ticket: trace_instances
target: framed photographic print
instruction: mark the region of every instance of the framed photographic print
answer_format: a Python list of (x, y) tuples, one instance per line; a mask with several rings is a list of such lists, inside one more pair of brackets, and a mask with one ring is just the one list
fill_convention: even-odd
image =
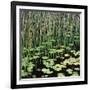
[(87, 84), (87, 6), (77, 5), (56, 4), (48, 3), (42, 3), (24, 2), (20, 2), (15, 1), (11, 2), (11, 88), (23, 88), (38, 87), (55, 86), (74, 85), (83, 84)]

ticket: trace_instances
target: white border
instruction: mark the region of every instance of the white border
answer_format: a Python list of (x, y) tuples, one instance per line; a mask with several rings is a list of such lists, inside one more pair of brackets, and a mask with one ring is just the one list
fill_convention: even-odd
[[(84, 81), (84, 9), (78, 9), (64, 8), (55, 8), (51, 7), (53, 8), (47, 7), (41, 7), (27, 6), (16, 6), (16, 44), (17, 42), (16, 47), (17, 51), (16, 49), (17, 52), (16, 53), (17, 58), (16, 56), (16, 64), (17, 62), (16, 69), (16, 75), (17, 79), (16, 77), (16, 83), (17, 85), (28, 84), (47, 83), (63, 82), (80, 81)], [(20, 68), (19, 63), (20, 58), (19, 57), (19, 47), (20, 49), (19, 45), (19, 41), (20, 43), (19, 38), (20, 38), (19, 33), (20, 29), (19, 28), (19, 10), (21, 9), (27, 9), (40, 10), (44, 10), (57, 11), (72, 12), (80, 12), (81, 13), (80, 16), (80, 57), (81, 55), (80, 60), (80, 76), (76, 77), (71, 77), (57, 78), (44, 78), (36, 79), (38, 78), (34, 79), (24, 79), (20, 80), (19, 78), (20, 72), (19, 73)]]

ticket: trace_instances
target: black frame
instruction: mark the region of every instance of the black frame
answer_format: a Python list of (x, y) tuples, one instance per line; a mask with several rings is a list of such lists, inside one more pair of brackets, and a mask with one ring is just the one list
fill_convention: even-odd
[[(36, 87), (40, 87), (55, 86), (59, 86), (72, 85), (87, 84), (88, 82), (88, 75), (87, 70), (88, 72), (87, 67), (88, 67), (87, 60), (88, 53), (86, 52), (88, 52), (87, 49), (88, 48), (87, 43), (88, 40), (86, 39), (88, 39), (87, 36), (88, 38), (87, 33), (88, 33), (87, 30), (88, 22), (87, 24), (87, 20), (88, 10), (87, 12), (88, 7), (87, 6), (77, 5), (71, 5), (67, 4), (69, 5), (64, 4), (60, 4), (44, 3), (40, 3), (28, 2), (24, 2), (12, 1), (11, 4), (11, 87), (12, 89), (17, 88), (27, 88)], [(17, 79), (16, 74), (16, 7), (17, 5), (28, 6), (38, 6), (43, 7), (41, 6), (45, 7), (49, 7), (64, 8), (69, 8), (80, 9), (84, 9), (85, 13), (84, 11), (85, 20), (84, 24), (85, 26), (84, 31), (85, 39), (84, 43), (85, 45), (84, 50), (85, 50), (84, 54), (85, 56), (84, 61), (85, 59), (85, 64), (84, 64), (85, 66), (84, 71), (85, 69), (84, 81), (80, 81), (68, 82), (64, 82), (52, 83), (36, 84), (30, 84), (16, 85), (16, 77)]]

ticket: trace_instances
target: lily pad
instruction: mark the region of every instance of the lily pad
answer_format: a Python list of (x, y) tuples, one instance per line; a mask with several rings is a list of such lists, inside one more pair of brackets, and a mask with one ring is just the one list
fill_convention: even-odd
[(54, 72), (49, 70), (51, 69), (49, 69), (43, 68), (42, 71), (43, 73), (48, 74), (52, 74)]
[(81, 64), (79, 63), (81, 62), (77, 62), (73, 64), (76, 65), (76, 66)]
[(74, 70), (79, 71), (81, 69), (79, 68), (74, 68)]
[(72, 76), (79, 76), (78, 72), (73, 72)]
[(47, 67), (53, 68), (52, 67), (54, 64), (54, 59), (47, 59), (49, 60), (45, 60), (44, 59), (43, 64)]
[(61, 65), (59, 64), (55, 64), (57, 65), (53, 66), (53, 69), (56, 71), (61, 71), (62, 69)]
[(72, 74), (74, 72), (72, 71), (74, 70), (70, 69), (65, 70), (69, 73), (67, 74)]
[(66, 76), (62, 73), (59, 73), (58, 72), (57, 77), (64, 77)]

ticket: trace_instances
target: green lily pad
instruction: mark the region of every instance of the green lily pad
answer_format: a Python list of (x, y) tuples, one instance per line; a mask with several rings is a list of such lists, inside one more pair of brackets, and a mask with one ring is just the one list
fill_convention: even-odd
[(81, 64), (79, 63), (81, 62), (77, 62), (73, 64), (76, 65), (76, 66)]
[(53, 66), (53, 69), (56, 71), (61, 71), (62, 69), (61, 65), (59, 64), (55, 64), (57, 65)]
[(66, 76), (62, 73), (59, 73), (58, 72), (57, 77), (64, 77)]
[(81, 69), (79, 68), (74, 68), (74, 70), (79, 71)]
[(64, 61), (60, 64), (66, 65), (70, 62), (67, 60)]
[(52, 67), (54, 64), (54, 59), (47, 59), (49, 60), (45, 60), (44, 59), (43, 64), (47, 67), (53, 68)]
[(52, 74), (54, 72), (49, 70), (51, 69), (49, 69), (43, 68), (42, 71), (43, 73), (48, 74)]
[(74, 72), (72, 71), (74, 70), (70, 69), (65, 70), (69, 73), (67, 74), (72, 74)]
[(72, 76), (79, 76), (78, 72), (73, 72)]

